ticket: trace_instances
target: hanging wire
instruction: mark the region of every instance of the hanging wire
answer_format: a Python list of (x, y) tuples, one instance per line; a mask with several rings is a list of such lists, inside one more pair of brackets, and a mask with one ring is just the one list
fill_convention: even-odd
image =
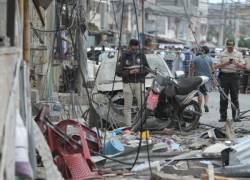
[[(143, 124), (147, 125), (146, 124), (146, 106), (145, 89), (146, 91), (145, 84), (145, 78), (144, 80), (143, 87), (143, 92), (141, 91), (140, 95), (141, 97), (141, 105), (140, 109), (141, 109), (138, 113), (140, 114), (136, 117), (140, 118), (140, 138), (139, 145), (137, 149), (137, 152), (136, 157), (133, 163), (133, 164), (130, 169), (132, 169), (135, 165), (138, 159), (140, 153), (142, 142), (142, 138)], [(133, 0), (133, 3), (135, 16), (138, 40), (140, 39), (139, 28), (138, 17), (137, 13), (137, 9), (136, 5), (135, 0)], [(151, 176), (152, 174), (152, 170), (150, 160), (149, 149), (148, 144), (148, 137), (146, 132), (147, 153), (147, 156), (150, 170)], [(142, 64), (142, 60), (145, 56), (143, 53), (143, 46), (141, 47), (139, 43), (140, 55), (141, 55), (140, 68), (141, 66), (143, 65), (143, 69), (141, 68), (140, 69), (140, 71), (145, 70), (144, 64), (143, 64)], [(144, 43), (144, 34), (142, 34), (142, 40), (141, 38), (143, 45)], [(142, 83), (140, 83), (140, 88), (141, 90), (142, 88)], [(138, 118), (136, 121), (139, 120)], [(140, 73), (142, 73), (141, 71)], [(143, 113), (144, 111), (144, 115)], [(145, 119), (142, 119), (143, 118)], [(146, 129), (147, 131), (147, 128)]]
[[(125, 1), (123, 0), (122, 3), (122, 8), (121, 21), (120, 28), (119, 37), (119, 41), (118, 52), (117, 59), (115, 67), (115, 73), (116, 71), (117, 65), (119, 60), (121, 48), (121, 44), (122, 32), (123, 25), (124, 15), (124, 11)], [(109, 103), (107, 116), (106, 120), (107, 118), (107, 122), (109, 121), (109, 117), (110, 111), (111, 101), (112, 101), (110, 97)], [(114, 90), (114, 88), (116, 78), (116, 74), (114, 74), (112, 87), (111, 92), (112, 94)]]
[(183, 2), (184, 11), (186, 16), (185, 16), (188, 22), (189, 26), (190, 29), (195, 40), (196, 44), (199, 49), (201, 49), (201, 48), (196, 37), (196, 34), (192, 27), (192, 24), (191, 19), (187, 11), (186, 6), (186, 1)]
[(92, 21), (95, 17), (99, 8), (100, 8), (100, 4), (102, 0), (99, 0), (96, 10), (93, 15), (89, 20), (89, 22), (93, 22)]
[[(237, 116), (236, 118), (240, 119), (244, 117), (244, 118), (249, 116), (243, 116), (242, 113), (229, 98), (224, 91), (220, 85), (218, 81), (215, 77), (216, 76), (212, 76), (213, 80), (215, 81), (220, 93), (221, 93), (223, 97), (227, 99), (232, 106), (232, 108), (236, 110), (236, 116)], [(189, 23), (189, 27), (195, 40), (195, 42), (198, 48), (201, 49), (197, 40), (196, 35), (193, 29), (192, 28), (192, 24), (191, 19), (188, 13), (187, 12), (186, 6), (184, 1), (183, 6), (184, 4), (184, 9), (186, 17)], [(241, 69), (236, 70), (239, 72), (239, 70), (243, 70)], [(229, 69), (231, 68), (227, 68), (225, 69)]]
[(113, 0), (111, 0), (112, 9), (113, 13), (113, 16), (115, 24), (116, 30), (118, 33), (118, 25), (116, 15), (116, 13), (114, 8), (114, 4)]
[(75, 20), (76, 15), (75, 17), (74, 15), (76, 7), (76, 4), (75, 4), (72, 9), (71, 16), (72, 21), (70, 25), (67, 27), (61, 28), (50, 30), (46, 30), (35, 28), (32, 26), (31, 25), (31, 29), (41, 32), (46, 33), (51, 33), (55, 32), (56, 33), (62, 31), (68, 30), (72, 28), (74, 24)]
[[(118, 52), (117, 59), (115, 67), (115, 71), (116, 73), (117, 64), (119, 59), (121, 47), (121, 41), (122, 33), (123, 23), (124, 11), (125, 1), (123, 0), (122, 5), (123, 5), (122, 8), (121, 22), (120, 26), (119, 41), (119, 47)], [(106, 121), (106, 129), (104, 134), (103, 149), (105, 149), (106, 143), (107, 134), (106, 133), (109, 120), (110, 121), (109, 117), (110, 111), (112, 101), (111, 97), (109, 100), (108, 109)], [(116, 74), (114, 74), (112, 88), (111, 92), (113, 95), (115, 81), (116, 77)], [(113, 122), (110, 122), (111, 127), (114, 129)]]

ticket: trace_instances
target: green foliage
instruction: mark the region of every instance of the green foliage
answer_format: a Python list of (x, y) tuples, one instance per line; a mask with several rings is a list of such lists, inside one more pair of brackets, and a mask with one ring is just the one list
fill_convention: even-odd
[(244, 39), (244, 37), (240, 37), (239, 43), (238, 46), (241, 47), (250, 48), (250, 39)]
[(99, 28), (93, 23), (88, 23), (88, 27), (90, 32), (99, 32)]
[(212, 27), (209, 27), (207, 35), (207, 40), (209, 41), (213, 41), (211, 40), (215, 37), (216, 39), (219, 35), (218, 29), (217, 31), (216, 28), (214, 26), (210, 26)]

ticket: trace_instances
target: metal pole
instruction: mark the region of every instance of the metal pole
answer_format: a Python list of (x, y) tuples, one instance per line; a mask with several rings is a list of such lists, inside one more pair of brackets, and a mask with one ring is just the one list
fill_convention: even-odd
[[(88, 75), (87, 68), (87, 60), (86, 43), (84, 37), (82, 34), (80, 27), (77, 27), (76, 34), (76, 45), (78, 53), (77, 57), (78, 63), (79, 61), (78, 77), (78, 81), (76, 85), (78, 90), (79, 95), (82, 95), (86, 93), (86, 92), (83, 87), (83, 83), (85, 87), (86, 86), (85, 82), (87, 81), (87, 73)], [(80, 1), (79, 2), (79, 8), (81, 12), (84, 12), (87, 6), (86, 0), (82, 0)], [(82, 20), (83, 20), (83, 13), (82, 15), (79, 11), (79, 14)], [(82, 23), (84, 22), (79, 22)]]

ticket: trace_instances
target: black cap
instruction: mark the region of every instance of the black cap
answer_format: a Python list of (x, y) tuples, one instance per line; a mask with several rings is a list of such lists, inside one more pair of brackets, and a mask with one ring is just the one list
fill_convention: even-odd
[(232, 39), (228, 39), (226, 42), (226, 46), (229, 47), (233, 47), (235, 45), (235, 41)]
[(209, 48), (206, 46), (202, 46), (201, 49), (204, 54), (208, 54), (209, 52)]
[(129, 46), (139, 46), (139, 41), (136, 39), (131, 39), (129, 43)]

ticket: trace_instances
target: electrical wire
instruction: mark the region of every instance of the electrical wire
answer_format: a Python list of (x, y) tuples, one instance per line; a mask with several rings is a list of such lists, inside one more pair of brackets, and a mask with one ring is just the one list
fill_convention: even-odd
[[(250, 120), (250, 115), (243, 116), (247, 113), (250, 112), (250, 110), (240, 111), (229, 98), (225, 93), (224, 91), (219, 84), (218, 79), (217, 81), (216, 77), (213, 77), (213, 81), (215, 82), (217, 87), (219, 91), (222, 96), (222, 98), (227, 99), (231, 105), (234, 110), (236, 110), (236, 119), (242, 120), (243, 119)], [(228, 69), (232, 69), (230, 68), (225, 68)]]
[[(119, 39), (119, 48), (117, 58), (115, 69), (115, 73), (116, 71), (116, 70), (119, 58), (119, 54), (121, 47), (120, 49), (121, 45), (121, 41), (122, 33), (123, 24), (124, 10), (125, 1), (123, 0), (122, 5), (123, 3), (122, 9), (121, 22), (120, 26)], [(111, 105), (111, 99), (110, 97), (109, 102), (107, 115), (106, 122), (106, 129), (104, 135), (104, 140), (103, 147), (104, 145), (103, 149), (105, 149), (106, 144), (106, 140), (107, 134), (106, 135), (107, 127), (108, 123), (110, 119), (109, 118), (110, 111)], [(114, 74), (112, 88), (111, 92), (115, 91), (114, 90), (114, 86), (116, 77), (116, 74)], [(112, 128), (113, 126), (112, 121), (110, 124)]]
[[(237, 120), (240, 116), (239, 117), (240, 113), (239, 109), (235, 106), (235, 105), (228, 97), (225, 93), (223, 89), (221, 87), (216, 78), (215, 79), (213, 75), (212, 77), (214, 80), (215, 81), (220, 93), (221, 93), (223, 97), (227, 99), (232, 106), (232, 107), (236, 112)], [(195, 40), (196, 44), (199, 49), (201, 49), (201, 47), (200, 47), (196, 37), (196, 35), (192, 28), (191, 24), (191, 20), (187, 12), (187, 10), (184, 2), (183, 6), (184, 4), (184, 9), (186, 16), (187, 19), (189, 23), (189, 26)]]
[[(54, 36), (53, 43), (52, 47), (53, 47), (51, 51), (51, 56), (53, 57), (55, 42), (57, 34), (58, 36), (57, 32), (61, 30), (65, 30), (69, 31), (69, 33), (71, 37), (72, 45), (75, 53), (76, 53), (77, 57), (79, 57), (79, 52), (77, 49), (75, 41), (73, 37), (73, 35), (71, 31), (71, 28), (73, 25), (75, 21), (76, 18), (77, 20), (77, 24), (76, 28), (79, 28), (80, 25), (81, 27), (81, 23), (80, 18), (81, 16), (79, 12), (76, 12), (76, 16), (74, 18), (74, 22), (73, 20), (70, 26), (69, 26), (70, 28), (60, 29), (45, 31), (41, 31), (44, 32), (54, 32)], [(89, 104), (91, 104), (91, 98), (89, 94), (89, 92), (86, 85), (87, 85), (84, 75), (82, 71), (82, 69), (80, 69), (80, 72), (83, 79), (84, 86), (86, 87), (86, 91), (88, 96)], [(132, 165), (131, 164), (122, 162), (122, 161), (117, 160), (95, 152), (95, 154), (101, 155), (101, 156), (106, 158), (107, 159), (112, 160), (118, 162), (122, 164), (128, 165)], [(76, 113), (75, 109), (76, 108), (72, 107), (72, 111), (75, 116), (77, 116)], [(74, 104), (73, 94), (72, 97), (72, 106), (74, 106), (75, 102)], [(120, 34), (120, 41), (119, 45), (121, 48), (121, 32)], [(81, 31), (81, 33), (84, 34), (83, 30), (80, 27)], [(57, 9), (56, 13), (57, 12), (58, 17), (60, 16)], [(122, 14), (122, 18), (121, 25), (123, 22), (123, 16)], [(77, 7), (77, 3), (76, 2), (75, 7)], [(52, 62), (51, 60), (49, 64), (52, 64)], [(47, 74), (48, 74), (49, 69), (48, 67)], [(121, 30), (122, 32), (122, 24), (121, 26)], [(123, 12), (124, 10), (124, 5), (123, 6)], [(123, 0), (123, 5), (124, 3), (124, 1), (125, 0)], [(79, 11), (78, 8), (77, 11)], [(51, 65), (47, 66), (50, 67), (50, 66)], [(76, 34), (75, 32), (74, 35)], [(34, 29), (36, 29), (35, 27)], [(71, 87), (70, 89), (72, 89)]]
[[(121, 48), (121, 44), (122, 32), (123, 25), (124, 15), (124, 11), (125, 1), (123, 0), (122, 3), (123, 6), (122, 7), (121, 22), (120, 26), (119, 39), (119, 44), (117, 59), (115, 69), (115, 73), (116, 71), (117, 65), (119, 60)], [(112, 87), (111, 92), (111, 94), (114, 90), (115, 81), (116, 77), (116, 74), (114, 74)], [(107, 118), (107, 122), (109, 121), (109, 117), (111, 102), (111, 97), (110, 100), (108, 109)]]
[[(50, 70), (53, 59), (55, 46), (56, 38), (58, 34), (55, 32), (53, 37), (52, 46), (50, 53), (50, 56), (46, 72), (46, 79), (44, 79), (43, 86), (41, 89), (42, 89), (41, 91), (42, 97), (45, 97), (45, 93), (46, 87), (45, 83), (47, 82), (48, 75)], [(58, 10), (57, 6), (56, 9), (55, 13), (57, 17), (58, 15), (58, 17), (60, 16)]]
[[(139, 156), (141, 148), (142, 140), (142, 131), (143, 123), (142, 116), (143, 110), (142, 106), (143, 108), (142, 99), (142, 91), (140, 95), (141, 97), (141, 108), (140, 106), (141, 110), (141, 111), (138, 112), (140, 113), (138, 117), (140, 117), (141, 121), (140, 128), (140, 138), (139, 145), (137, 149), (137, 153), (135, 159), (131, 168), (132, 170), (134, 166), (135, 166)], [(133, 0), (133, 3), (135, 15), (136, 24), (136, 28), (138, 39), (139, 41), (139, 29), (138, 18), (137, 14), (135, 1)], [(141, 47), (139, 43), (139, 48), (141, 52)], [(140, 85), (140, 89), (142, 89), (141, 86), (141, 82)], [(140, 62), (141, 64), (142, 62), (142, 58)], [(141, 67), (140, 70), (141, 72)]]
[[(144, 80), (143, 87), (143, 92), (141, 91), (140, 96), (141, 96), (140, 101), (141, 99), (141, 105), (140, 109), (141, 109), (138, 113), (140, 114), (136, 117), (140, 117), (140, 138), (139, 145), (137, 149), (137, 153), (135, 159), (131, 168), (129, 169), (132, 169), (135, 165), (138, 159), (140, 153), (142, 141), (142, 138), (143, 124), (146, 124), (146, 109), (145, 86), (145, 78)], [(138, 21), (137, 8), (134, 0), (133, 1), (134, 10), (135, 16), (136, 24), (138, 40), (140, 39), (139, 34), (139, 25)], [(146, 132), (147, 153), (147, 156), (150, 170), (151, 176), (152, 174), (152, 170), (150, 160), (149, 152), (148, 141), (148, 136)], [(145, 66), (142, 61), (143, 61), (143, 54), (142, 52), (144, 48), (142, 45), (142, 49), (140, 45), (139, 46), (141, 59), (140, 62), (141, 63), (140, 66), (141, 67), (142, 65)], [(146, 69), (145, 68), (145, 67), (142, 68), (144, 69), (140, 68), (140, 74), (142, 74), (142, 70)], [(144, 35), (143, 33), (143, 37), (142, 41), (144, 45)], [(142, 83), (140, 83), (140, 90), (141, 88), (142, 90)], [(144, 120), (142, 119), (143, 117), (144, 119)], [(144, 116), (143, 114), (144, 111)]]
[[(60, 137), (64, 139), (64, 144), (66, 148), (66, 142), (71, 146), (74, 148), (76, 147), (72, 144), (72, 143), (76, 144), (78, 147), (83, 148), (81, 144), (70, 136), (68, 135), (64, 132), (58, 127), (51, 122), (50, 121), (48, 118), (49, 117), (44, 116), (44, 119), (41, 120), (54, 132)], [(126, 165), (131, 165), (131, 163), (127, 163), (116, 159), (111, 157), (109, 157), (100, 153), (93, 151), (90, 148), (90, 152), (96, 155), (98, 155), (105, 158), (106, 159)], [(39, 110), (38, 107), (34, 106), (37, 110)]]
[(189, 24), (189, 27), (195, 40), (196, 44), (199, 49), (201, 49), (201, 47), (199, 45), (198, 41), (196, 37), (196, 35), (192, 27), (192, 24), (191, 19), (187, 11), (186, 6), (184, 1), (183, 6), (185, 12), (186, 18)]
[(115, 22), (116, 30), (118, 33), (118, 25), (116, 17), (116, 13), (114, 7), (114, 2), (111, 0), (112, 9), (113, 13), (113, 17)]
[(72, 10), (71, 18), (72, 20), (71, 24), (67, 27), (63, 28), (61, 28), (50, 30), (44, 30), (36, 28), (35, 29), (32, 25), (31, 28), (31, 29), (37, 31), (45, 33), (50, 33), (57, 32), (55, 33), (62, 31), (68, 30), (72, 28), (74, 24), (75, 20), (75, 16), (74, 18), (73, 15), (76, 5), (75, 5)]
[(92, 21), (95, 17), (97, 13), (97, 11), (100, 7), (100, 4), (102, 0), (99, 0), (96, 10), (94, 13), (94, 14), (89, 20), (89, 22), (93, 22)]

